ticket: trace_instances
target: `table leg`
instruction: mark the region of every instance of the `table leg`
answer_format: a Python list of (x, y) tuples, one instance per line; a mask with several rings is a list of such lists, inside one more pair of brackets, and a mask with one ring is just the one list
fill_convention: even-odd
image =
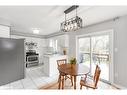
[(76, 89), (76, 76), (74, 76), (74, 89)]

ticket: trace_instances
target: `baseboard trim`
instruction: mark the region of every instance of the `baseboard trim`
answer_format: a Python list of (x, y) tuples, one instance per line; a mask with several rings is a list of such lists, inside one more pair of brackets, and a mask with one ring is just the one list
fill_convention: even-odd
[(113, 83), (110, 84), (118, 89), (127, 89), (126, 87)]
[(107, 81), (99, 80), (110, 85), (116, 88), (117, 89), (127, 89), (126, 87), (121, 86), (114, 83), (112, 83)]
[[(117, 89), (127, 89), (126, 87), (113, 83), (112, 83), (108, 81), (102, 80), (104, 79), (101, 79), (99, 80), (110, 85), (116, 88)], [(89, 77), (93, 77), (94, 76), (88, 75)]]

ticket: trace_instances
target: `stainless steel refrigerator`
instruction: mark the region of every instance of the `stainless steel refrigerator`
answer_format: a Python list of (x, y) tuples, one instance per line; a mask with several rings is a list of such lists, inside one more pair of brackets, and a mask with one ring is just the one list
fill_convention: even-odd
[(24, 44), (24, 39), (16, 39), (4, 38), (0, 38), (0, 85), (3, 85), (17, 80), (25, 78), (24, 77), (24, 73), (25, 63), (25, 59)]

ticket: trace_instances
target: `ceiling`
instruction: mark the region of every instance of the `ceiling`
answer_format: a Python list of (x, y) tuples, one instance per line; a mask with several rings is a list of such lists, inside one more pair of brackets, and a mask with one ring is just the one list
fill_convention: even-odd
[[(11, 28), (12, 32), (28, 33), (33, 34), (32, 29), (34, 28), (38, 28), (40, 31), (39, 35), (47, 35), (52, 33), (59, 32), (60, 30), (60, 23), (64, 21), (64, 10), (65, 10), (71, 6), (0, 6), (0, 18), (5, 20), (9, 22), (11, 24)], [(120, 16), (126, 15), (127, 13), (127, 6), (79, 6), (79, 7), (77, 10), (78, 16), (80, 16), (83, 20), (83, 26), (85, 26), (93, 24), (110, 19)], [(68, 19), (74, 16), (75, 16), (75, 11), (74, 11), (66, 15)]]

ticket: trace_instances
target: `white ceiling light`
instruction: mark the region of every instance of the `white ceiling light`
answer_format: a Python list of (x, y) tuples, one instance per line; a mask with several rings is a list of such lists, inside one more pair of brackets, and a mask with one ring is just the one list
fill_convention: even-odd
[(38, 29), (33, 29), (33, 34), (39, 34), (40, 30)]

